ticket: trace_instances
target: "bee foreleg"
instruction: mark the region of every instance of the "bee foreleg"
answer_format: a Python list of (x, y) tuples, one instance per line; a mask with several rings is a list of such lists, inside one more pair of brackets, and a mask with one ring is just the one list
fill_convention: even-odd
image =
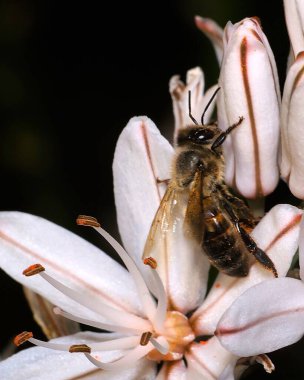
[(244, 119), (243, 117), (239, 117), (239, 121), (236, 123), (232, 125), (225, 131), (220, 134), (213, 143), (211, 147), (211, 150), (215, 151), (214, 150), (221, 145), (222, 145), (226, 138), (232, 131), (234, 129), (241, 124)]

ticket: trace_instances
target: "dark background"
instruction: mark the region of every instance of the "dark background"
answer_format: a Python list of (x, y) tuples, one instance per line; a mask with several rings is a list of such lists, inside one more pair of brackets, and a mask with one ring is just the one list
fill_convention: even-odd
[[(194, 25), (193, 18), (195, 14), (213, 18), (223, 27), (229, 19), (234, 23), (247, 16), (259, 16), (277, 59), (281, 83), (284, 79), (286, 59), (289, 48), (281, 1), (201, 0), (94, 2), (8, 0), (0, 2), (0, 136), (1, 210), (18, 210), (42, 216), (75, 232), (92, 241), (92, 235), (76, 226), (74, 220), (79, 213), (97, 216), (111, 233), (118, 238), (113, 195), (111, 166), (116, 141), (122, 129), (131, 117), (137, 115), (148, 115), (170, 140), (173, 126), (173, 118), (168, 87), (169, 78), (176, 73), (184, 76), (187, 69), (200, 65), (205, 70), (207, 86), (217, 82), (218, 66), (211, 44)], [(21, 287), (0, 271), (0, 285), (2, 301), (0, 350), (7, 345), (13, 336), (24, 329), (39, 331), (24, 300)], [(271, 355), (278, 369), (270, 376), (259, 370), (252, 375), (251, 379), (300, 379), (299, 368), (303, 367), (301, 360), (301, 344)], [(290, 195), (282, 184), (267, 203), (273, 204), (281, 197)]]

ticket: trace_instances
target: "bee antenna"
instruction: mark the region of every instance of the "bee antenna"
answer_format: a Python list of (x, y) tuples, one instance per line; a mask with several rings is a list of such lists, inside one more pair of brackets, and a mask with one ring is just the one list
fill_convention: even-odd
[(195, 125), (199, 125), (199, 124), (196, 120), (191, 113), (191, 92), (189, 89), (188, 94), (188, 108), (189, 116), (194, 123)]
[(204, 125), (204, 118), (205, 114), (209, 107), (212, 102), (220, 89), (220, 87), (218, 87), (213, 94), (207, 104), (205, 108), (201, 117), (201, 124)]

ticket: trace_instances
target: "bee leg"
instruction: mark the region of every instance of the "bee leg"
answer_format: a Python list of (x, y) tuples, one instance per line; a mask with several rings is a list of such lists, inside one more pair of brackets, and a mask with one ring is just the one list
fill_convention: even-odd
[(278, 277), (278, 274), (273, 262), (272, 261), (269, 257), (262, 249), (258, 248), (256, 244), (250, 235), (241, 227), (240, 228), (240, 233), (245, 244), (250, 253), (252, 253), (256, 260), (260, 263), (267, 269), (272, 271), (275, 277)]
[(226, 187), (220, 186), (218, 187), (226, 202), (227, 200), (231, 205), (231, 207), (237, 210), (238, 218), (239, 223), (244, 227), (247, 232), (249, 231), (249, 232), (255, 227), (258, 222), (254, 217), (251, 212), (251, 211), (245, 201), (231, 194), (229, 190)]
[(165, 183), (163, 184), (168, 185), (170, 181), (170, 179), (161, 179), (157, 177), (156, 180), (157, 184), (161, 184)]
[(215, 149), (221, 145), (222, 145), (226, 138), (232, 131), (234, 129), (241, 124), (244, 119), (243, 117), (239, 117), (239, 121), (236, 123), (230, 126), (227, 130), (223, 132), (216, 138), (211, 147), (211, 151), (215, 151)]
[(245, 229), (240, 226), (240, 222), (230, 205), (227, 203), (225, 203), (224, 206), (240, 235), (248, 250), (255, 258), (255, 259), (267, 269), (273, 272), (274, 276), (278, 278), (278, 274), (274, 264), (267, 254), (261, 249), (257, 245), (250, 235), (245, 231)]

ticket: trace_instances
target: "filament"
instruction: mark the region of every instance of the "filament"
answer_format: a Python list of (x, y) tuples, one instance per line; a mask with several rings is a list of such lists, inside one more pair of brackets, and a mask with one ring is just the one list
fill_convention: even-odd
[(53, 310), (55, 314), (60, 315), (70, 320), (90, 326), (95, 327), (99, 329), (121, 333), (132, 334), (141, 334), (142, 330), (141, 329), (131, 328), (119, 325), (114, 325), (91, 320), (77, 316), (74, 315), (69, 313), (62, 310), (58, 307), (55, 307)]
[(143, 306), (148, 318), (151, 319), (155, 313), (155, 303), (147, 286), (143, 278), (141, 273), (137, 267), (135, 263), (121, 245), (108, 233), (100, 227), (94, 227), (93, 228), (104, 237), (115, 250), (123, 261), (133, 278), (136, 284), (139, 296), (140, 296)]
[(100, 301), (96, 302), (96, 300), (92, 299), (81, 294), (66, 286), (53, 278), (44, 272), (38, 273), (42, 277), (59, 291), (80, 304), (97, 313), (111, 320), (119, 321), (124, 320), (124, 323), (134, 325), (145, 330), (149, 330), (150, 323), (146, 320), (137, 316), (124, 311), (123, 312), (117, 309), (115, 309), (105, 304)]
[(113, 362), (107, 363), (102, 362), (96, 359), (91, 355), (87, 353), (85, 353), (85, 355), (89, 361), (99, 368), (106, 370), (120, 369), (127, 368), (134, 365), (134, 362), (140, 359), (150, 352), (154, 348), (152, 344), (148, 343), (149, 344), (145, 346), (139, 345), (120, 359), (117, 360)]
[(149, 257), (144, 260), (144, 264), (150, 266), (154, 284), (156, 294), (158, 302), (155, 314), (153, 318), (153, 323), (158, 331), (162, 330), (166, 318), (167, 308), (167, 297), (166, 292), (161, 279), (156, 269), (157, 267), (157, 263), (155, 259)]

